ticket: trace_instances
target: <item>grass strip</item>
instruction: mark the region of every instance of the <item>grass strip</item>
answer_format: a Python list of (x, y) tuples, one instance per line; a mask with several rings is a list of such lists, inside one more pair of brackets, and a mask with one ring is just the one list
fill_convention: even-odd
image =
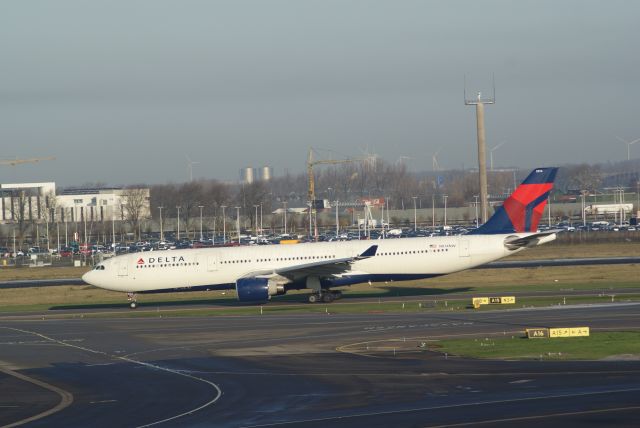
[[(46, 305), (0, 306), (0, 311), (6, 316), (17, 315), (28, 312), (39, 313), (33, 317), (62, 318), (75, 318), (79, 317), (100, 318), (176, 317), (254, 315), (317, 314), (402, 313), (504, 310), (568, 305), (607, 304), (612, 303), (611, 296), (572, 296), (564, 299), (556, 296), (541, 298), (520, 298), (515, 305), (484, 305), (477, 309), (471, 309), (470, 299), (450, 300), (423, 300), (419, 301), (383, 300), (376, 302), (363, 302), (343, 300), (329, 304), (290, 303), (285, 304), (245, 305), (239, 304), (229, 299), (213, 306), (202, 306), (208, 302), (198, 301), (191, 307), (174, 307), (180, 304), (188, 306), (195, 301), (185, 302), (144, 302), (137, 310), (129, 310), (125, 303), (101, 302), (87, 304), (56, 306)], [(640, 293), (612, 299), (614, 303), (623, 302), (640, 302)], [(76, 311), (74, 313), (64, 312), (59, 309)]]
[(640, 359), (640, 332), (634, 331), (625, 331), (621, 332), (591, 332), (590, 337), (561, 338), (527, 339), (521, 336), (501, 337), (490, 337), (470, 339), (450, 339), (429, 343), (429, 349), (452, 355), (483, 359), (536, 360), (597, 360), (605, 358), (620, 359)]

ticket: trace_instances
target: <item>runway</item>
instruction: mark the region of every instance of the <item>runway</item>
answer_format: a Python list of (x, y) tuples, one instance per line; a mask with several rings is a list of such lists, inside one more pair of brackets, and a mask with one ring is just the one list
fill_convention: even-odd
[(494, 426), (577, 425), (636, 426), (640, 405), (640, 360), (566, 362), (469, 360), (421, 349), (420, 343), (446, 337), (480, 337), (519, 334), (524, 328), (575, 325), (589, 325), (593, 331), (640, 329), (640, 304), (615, 303), (604, 305), (561, 307), (499, 311), (431, 312), (403, 314), (324, 314), (164, 318), (64, 319), (0, 319), (0, 426), (34, 418), (24, 426), (108, 426), (327, 427), (373, 427)]

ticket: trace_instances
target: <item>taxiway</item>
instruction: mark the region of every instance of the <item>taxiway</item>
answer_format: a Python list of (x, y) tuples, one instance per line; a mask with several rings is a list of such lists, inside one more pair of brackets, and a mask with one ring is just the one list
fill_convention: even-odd
[(0, 426), (26, 421), (26, 426), (110, 426), (327, 427), (394, 427), (455, 425), (534, 426), (544, 422), (547, 426), (599, 424), (635, 427), (640, 406), (640, 361), (619, 359), (608, 361), (486, 361), (459, 358), (425, 350), (420, 344), (446, 337), (478, 337), (519, 334), (524, 328), (566, 325), (589, 325), (593, 331), (640, 329), (640, 304), (611, 303), (603, 305), (472, 312), (375, 313), (352, 315), (324, 314), (166, 318), (149, 314), (149, 318), (62, 319), (0, 318)]

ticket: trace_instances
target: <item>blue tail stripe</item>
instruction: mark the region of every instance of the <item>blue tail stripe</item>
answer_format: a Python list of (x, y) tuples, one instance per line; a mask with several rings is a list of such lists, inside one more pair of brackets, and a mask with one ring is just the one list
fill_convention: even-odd
[(513, 225), (504, 207), (499, 206), (493, 216), (489, 218), (487, 222), (479, 228), (470, 232), (469, 231), (469, 235), (482, 234), (492, 234), (511, 233), (515, 232)]
[(537, 168), (529, 174), (529, 176), (524, 180), (522, 184), (538, 184), (553, 183), (555, 179), (557, 172), (558, 168)]
[(544, 194), (537, 198), (532, 202), (527, 205), (525, 209), (525, 226), (526, 230), (531, 230), (531, 223), (532, 219), (533, 211), (539, 204), (547, 200), (551, 192), (545, 192)]

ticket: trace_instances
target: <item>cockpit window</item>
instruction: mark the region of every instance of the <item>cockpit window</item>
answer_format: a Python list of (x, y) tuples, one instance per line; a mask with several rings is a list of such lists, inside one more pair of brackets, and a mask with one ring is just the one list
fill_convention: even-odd
[(94, 267), (94, 270), (105, 270), (105, 266), (103, 265), (98, 265)]

